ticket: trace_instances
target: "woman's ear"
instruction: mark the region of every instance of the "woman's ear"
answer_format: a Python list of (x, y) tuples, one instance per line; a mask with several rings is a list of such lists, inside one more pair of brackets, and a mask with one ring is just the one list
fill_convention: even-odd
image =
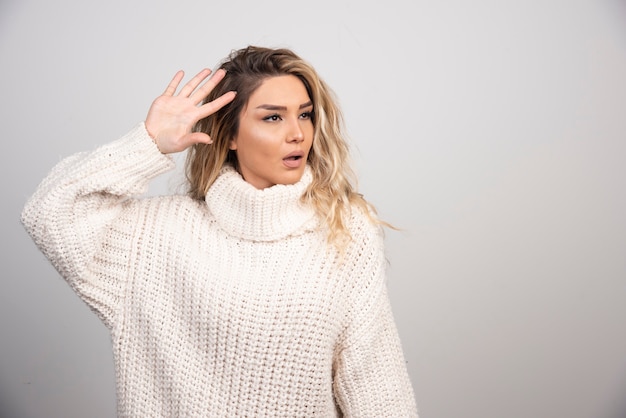
[(237, 149), (237, 145), (236, 138), (232, 138), (234, 139), (229, 140), (229, 149), (235, 151)]

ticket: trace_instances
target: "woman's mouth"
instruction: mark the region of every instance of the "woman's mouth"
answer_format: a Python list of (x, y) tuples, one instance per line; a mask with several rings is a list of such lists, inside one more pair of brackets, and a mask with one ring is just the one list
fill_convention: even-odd
[(291, 168), (299, 168), (304, 160), (303, 155), (301, 152), (296, 152), (290, 154), (284, 158), (283, 159), (283, 163), (286, 167)]

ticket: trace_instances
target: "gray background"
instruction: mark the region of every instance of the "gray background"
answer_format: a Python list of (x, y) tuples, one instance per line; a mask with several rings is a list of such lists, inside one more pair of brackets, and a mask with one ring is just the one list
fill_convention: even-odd
[[(347, 0), (250, 2), (171, 1), (0, 0), (0, 131), (2, 135), (2, 287), (0, 293), (0, 416), (5, 417), (110, 417), (114, 415), (114, 372), (107, 330), (67, 286), (26, 236), (18, 220), (23, 203), (58, 159), (117, 138), (143, 119), (149, 106), (178, 68), (190, 74), (214, 65), (232, 49), (250, 44), (291, 47), (312, 63), (339, 95), (346, 117), (362, 192), (377, 206), (383, 217), (403, 230), (387, 233), (392, 301), (422, 417), (435, 418), (563, 417), (624, 418), (626, 409), (626, 6), (617, 0), (444, 1), (388, 0), (382, 2)], [(150, 193), (164, 193), (176, 189), (181, 173), (157, 180)]]

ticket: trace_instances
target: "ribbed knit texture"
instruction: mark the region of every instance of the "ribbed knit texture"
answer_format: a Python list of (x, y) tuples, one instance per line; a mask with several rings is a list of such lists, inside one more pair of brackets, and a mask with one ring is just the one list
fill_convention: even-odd
[(371, 224), (365, 215), (354, 209), (348, 223), (353, 239), (341, 256), (326, 242), (326, 234), (312, 211), (299, 200), (312, 177), (308, 168), (299, 183), (256, 190), (231, 168), (225, 168), (202, 203), (183, 196), (140, 198), (150, 179), (174, 166), (172, 160), (159, 152), (141, 124), (125, 136), (90, 153), (76, 155), (58, 163), (24, 208), (21, 220), (37, 245), (82, 299), (93, 309), (111, 331), (117, 379), (118, 416), (123, 417), (308, 417), (312, 416), (417, 417), (416, 405), (386, 290), (383, 238), (379, 227)]

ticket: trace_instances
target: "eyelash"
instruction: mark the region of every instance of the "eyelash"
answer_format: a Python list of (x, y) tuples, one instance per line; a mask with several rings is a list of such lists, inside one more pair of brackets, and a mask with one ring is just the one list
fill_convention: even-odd
[[(273, 114), (267, 116), (263, 118), (263, 120), (268, 121), (276, 121), (280, 119), (282, 117), (278, 114)], [(300, 114), (301, 119), (303, 117), (306, 119), (312, 119), (313, 112), (311, 111), (307, 111), (309, 112), (304, 112)]]

